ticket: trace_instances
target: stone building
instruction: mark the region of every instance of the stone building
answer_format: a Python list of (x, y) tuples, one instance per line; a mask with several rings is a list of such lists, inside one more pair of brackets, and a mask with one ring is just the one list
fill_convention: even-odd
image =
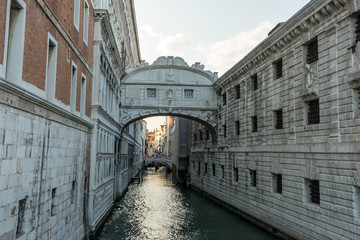
[(89, 226), (91, 232), (95, 232), (113, 208), (115, 199), (123, 195), (132, 176), (140, 167), (140, 162), (142, 158), (142, 122), (136, 122), (126, 127), (121, 135), (121, 130), (124, 126), (119, 124), (120, 107), (120, 80), (125, 73), (125, 69), (135, 67), (136, 63), (140, 61), (140, 54), (135, 17), (133, 1), (94, 0), (94, 15), (94, 69), (91, 122), (93, 122), (90, 163), (91, 173), (89, 195)]
[(82, 0), (70, 1), (28, 0), (2, 0), (0, 4), (0, 130), (1, 137), (0, 144), (0, 239), (48, 239), (52, 238), (79, 239), (85, 237), (84, 218), (84, 206), (86, 199), (84, 192), (88, 189), (89, 173), (89, 150), (92, 125), (90, 121), (93, 71), (93, 5), (91, 1)]
[(214, 85), (218, 98), (218, 143), (214, 146), (206, 135), (207, 129), (198, 124), (194, 124), (192, 129), (193, 141), (191, 156), (191, 177), (193, 186), (205, 192), (246, 217), (262, 225), (276, 233), (282, 233), (297, 239), (360, 239), (360, 169), (359, 156), (360, 124), (359, 111), (360, 81), (360, 0), (335, 0), (315, 1), (310, 2), (287, 21), (275, 30), (253, 50), (223, 75)]

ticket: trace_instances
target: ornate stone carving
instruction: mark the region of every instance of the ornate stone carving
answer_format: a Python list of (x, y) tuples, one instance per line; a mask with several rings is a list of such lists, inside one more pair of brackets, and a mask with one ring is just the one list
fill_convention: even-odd
[(304, 68), (305, 68), (305, 86), (308, 93), (318, 93), (319, 86), (318, 85), (318, 80), (317, 67), (317, 63), (312, 63), (314, 64), (306, 64)]

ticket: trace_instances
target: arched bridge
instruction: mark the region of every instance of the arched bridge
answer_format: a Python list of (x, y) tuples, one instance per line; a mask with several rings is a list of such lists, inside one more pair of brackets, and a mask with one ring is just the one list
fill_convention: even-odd
[(149, 157), (143, 158), (144, 162), (144, 166), (147, 166), (151, 164), (156, 164), (163, 165), (170, 169), (172, 169), (172, 162), (173, 164), (172, 158), (167, 157), (155, 156), (151, 156), (153, 157)]
[(137, 68), (127, 70), (126, 74), (121, 82), (121, 104), (120, 109), (121, 113), (120, 122), (124, 129), (132, 122), (148, 117), (155, 116), (177, 116), (187, 118), (204, 124), (208, 129), (211, 134), (213, 143), (217, 141), (217, 103), (213, 85), (217, 78), (217, 73), (213, 73), (209, 71), (204, 71), (204, 66), (199, 63), (196, 63), (190, 67), (181, 57), (160, 57), (151, 65), (141, 60)]

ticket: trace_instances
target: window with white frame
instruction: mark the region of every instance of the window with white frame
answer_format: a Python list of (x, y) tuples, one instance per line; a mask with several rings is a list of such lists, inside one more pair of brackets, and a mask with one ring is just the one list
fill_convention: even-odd
[(80, 112), (83, 117), (85, 115), (86, 103), (86, 77), (83, 73), (82, 75), (81, 86), (81, 91), (80, 108)]
[(56, 76), (57, 58), (57, 41), (52, 37), (50, 33), (48, 33), (48, 42), (47, 57), (46, 78), (46, 96), (47, 100), (52, 101), (55, 99)]
[(77, 83), (77, 67), (75, 63), (72, 63), (71, 74), (71, 84), (70, 101), (70, 108), (72, 112), (75, 112), (76, 108), (76, 101)]
[(7, 51), (7, 56), (4, 61), (4, 64), (6, 61), (6, 73), (5, 77), (6, 79), (14, 82), (18, 82), (22, 80), (23, 59), (24, 47), (25, 28), (26, 10), (26, 5), (23, 0), (11, 0), (10, 9), (9, 26), (7, 34), (7, 41), (5, 44)]
[(88, 43), (88, 33), (89, 17), (89, 6), (87, 2), (85, 0), (84, 3), (84, 18), (83, 35), (83, 39), (86, 44)]
[(77, 30), (79, 30), (80, 16), (80, 0), (74, 0), (74, 26), (75, 26)]

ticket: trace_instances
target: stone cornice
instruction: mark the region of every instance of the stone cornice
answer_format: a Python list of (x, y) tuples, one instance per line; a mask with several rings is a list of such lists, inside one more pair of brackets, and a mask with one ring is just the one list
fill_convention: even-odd
[[(47, 118), (53, 121), (72, 127), (82, 129), (78, 127), (71, 123), (71, 121), (79, 124), (88, 128), (92, 128), (93, 124), (75, 115), (70, 112), (63, 109), (43, 99), (24, 89), (5, 80), (0, 77), (0, 89), (4, 91), (14, 95), (19, 99), (23, 99), (27, 105), (34, 104), (37, 111), (26, 110), (19, 101), (17, 102), (14, 100), (8, 98), (5, 102), (0, 99), (0, 103), (6, 104), (12, 107), (19, 109), (23, 111), (27, 111), (32, 114), (42, 117)], [(55, 115), (52, 117), (46, 112), (40, 109), (41, 108), (45, 109), (54, 113)], [(62, 117), (56, 117), (56, 115), (60, 116)], [(63, 117), (64, 119), (60, 118)]]
[(282, 50), (283, 48), (287, 46), (296, 39), (303, 33), (308, 32), (312, 27), (320, 24), (335, 13), (339, 9), (343, 8), (348, 4), (349, 0), (330, 0), (324, 1), (316, 0), (312, 0), (293, 16), (283, 25), (276, 30), (268, 37), (259, 44), (249, 53), (225, 73), (220, 78), (214, 85), (216, 89), (225, 87), (233, 81), (241, 76), (248, 74), (253, 68), (261, 64), (269, 58), (275, 53)]
[[(57, 29), (74, 52), (79, 59), (87, 69), (90, 73), (92, 76), (93, 74), (93, 70), (87, 60), (78, 48), (74, 41), (71, 38), (64, 27), (58, 19), (54, 13), (44, 0), (37, 0), (37, 2), (43, 10), (44, 12)], [(91, 47), (89, 44), (89, 48)]]

